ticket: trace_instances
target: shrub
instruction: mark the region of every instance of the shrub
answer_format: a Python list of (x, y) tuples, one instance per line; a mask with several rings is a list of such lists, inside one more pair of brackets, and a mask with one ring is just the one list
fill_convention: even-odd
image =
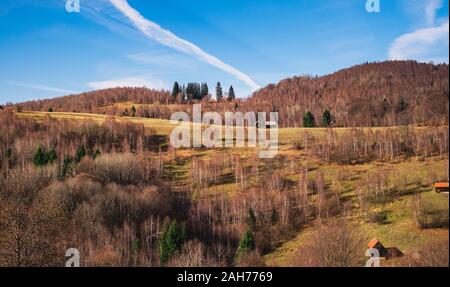
[(365, 239), (360, 229), (343, 219), (338, 220), (332, 220), (318, 228), (313, 234), (310, 243), (301, 248), (296, 262), (298, 266), (325, 267), (344, 267), (363, 266), (364, 258)]
[(413, 206), (413, 212), (415, 221), (417, 226), (422, 229), (431, 228), (448, 228), (449, 224), (448, 198), (443, 198), (440, 196), (434, 197), (429, 197), (425, 198), (418, 194), (416, 194)]
[(89, 158), (85, 158), (79, 165), (77, 169), (77, 173), (87, 173), (100, 179), (104, 183), (113, 182), (124, 185), (129, 185), (131, 184), (136, 185), (147, 182), (154, 176), (150, 169), (150, 163), (143, 160), (131, 154), (108, 154), (97, 158), (95, 161)]

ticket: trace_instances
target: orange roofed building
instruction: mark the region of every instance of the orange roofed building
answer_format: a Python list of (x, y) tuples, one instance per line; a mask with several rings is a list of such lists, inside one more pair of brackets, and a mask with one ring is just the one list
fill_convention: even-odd
[(449, 192), (449, 183), (447, 182), (441, 182), (439, 183), (435, 183), (434, 186), (435, 190), (437, 193), (444, 192)]
[(404, 255), (403, 254), (400, 250), (395, 247), (385, 248), (378, 239), (374, 238), (368, 244), (368, 248), (370, 249), (374, 248), (378, 250), (379, 252), (380, 257), (388, 259), (396, 257), (400, 257)]

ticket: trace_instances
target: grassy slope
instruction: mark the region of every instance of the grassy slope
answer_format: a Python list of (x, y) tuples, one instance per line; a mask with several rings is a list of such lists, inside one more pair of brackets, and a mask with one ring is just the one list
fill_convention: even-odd
[[(382, 223), (370, 223), (357, 218), (354, 223), (359, 224), (368, 238), (377, 238), (387, 247), (396, 247), (405, 252), (412, 251), (415, 247), (427, 242), (437, 241), (450, 238), (448, 229), (420, 229), (415, 225), (412, 212), (412, 206), (413, 194), (408, 193), (399, 197), (393, 202), (385, 204), (379, 204), (372, 207), (371, 210), (377, 212), (384, 212), (388, 215), (386, 221)], [(346, 167), (348, 172), (356, 172), (364, 174), (368, 171), (374, 172), (383, 169), (395, 168), (400, 170), (410, 171), (408, 179), (418, 180), (426, 184), (428, 173), (435, 173), (439, 176), (445, 177), (448, 169), (448, 159), (436, 159), (421, 161), (412, 160), (395, 164), (367, 164), (350, 167)], [(265, 256), (265, 261), (268, 266), (293, 266), (296, 257), (299, 256), (298, 249), (309, 241), (313, 228), (309, 227), (299, 232), (294, 238), (281, 243), (279, 247), (271, 253)], [(448, 194), (438, 194), (434, 192), (432, 187), (425, 184), (419, 188), (423, 201), (429, 201), (433, 202), (441, 209), (448, 209)], [(333, 172), (337, 166), (334, 167), (322, 167), (318, 169), (327, 172)], [(348, 197), (353, 195), (353, 191), (348, 193)], [(346, 184), (352, 185), (353, 179)]]
[[(326, 129), (319, 129), (287, 128), (279, 129), (280, 149), (280, 154), (289, 157), (299, 165), (315, 166), (315, 170), (311, 172), (312, 177), (316, 172), (323, 172), (325, 176), (325, 181), (329, 184), (333, 175), (342, 170), (350, 177), (344, 184), (344, 192), (343, 196), (355, 202), (354, 185), (358, 179), (370, 173), (386, 170), (396, 169), (401, 173), (408, 174), (408, 183), (419, 181), (424, 185), (419, 188), (424, 199), (436, 202), (448, 210), (448, 195), (434, 193), (427, 183), (429, 174), (434, 174), (441, 178), (446, 178), (448, 169), (448, 158), (439, 158), (423, 160), (413, 158), (403, 162), (390, 163), (374, 162), (358, 165), (318, 164), (306, 157), (303, 153), (292, 148), (292, 142), (303, 137), (305, 131), (317, 139), (326, 136)], [(365, 231), (368, 237), (376, 237), (382, 241), (384, 245), (390, 247), (394, 246), (405, 252), (423, 243), (443, 239), (449, 239), (448, 229), (435, 229), (419, 230), (414, 223), (411, 211), (412, 193), (405, 193), (393, 202), (386, 204), (380, 204), (372, 207), (373, 211), (387, 213), (387, 220), (382, 224), (365, 222), (359, 219), (354, 219)], [(189, 183), (190, 158), (194, 155), (204, 158), (212, 157), (220, 153), (234, 153), (239, 154), (243, 162), (256, 151), (241, 149), (230, 150), (220, 149), (199, 151), (189, 150), (182, 150), (176, 151), (178, 157), (186, 159), (183, 163), (165, 167), (176, 177), (171, 179), (175, 186)], [(280, 244), (278, 248), (265, 256), (266, 264), (270, 266), (290, 266), (298, 255), (297, 249), (307, 242), (313, 228), (306, 228)], [(24, 112), (17, 116), (34, 118), (42, 121), (47, 115), (57, 119), (80, 120), (93, 120), (99, 123), (104, 122), (108, 116), (104, 115), (66, 113)], [(147, 127), (155, 129), (159, 135), (168, 135), (175, 126), (167, 120), (134, 118), (115, 118), (143, 124)], [(209, 188), (210, 193), (223, 192), (232, 194), (235, 187), (233, 183), (223, 183)], [(335, 129), (338, 134), (343, 132), (347, 129)], [(295, 182), (295, 173), (292, 178)]]

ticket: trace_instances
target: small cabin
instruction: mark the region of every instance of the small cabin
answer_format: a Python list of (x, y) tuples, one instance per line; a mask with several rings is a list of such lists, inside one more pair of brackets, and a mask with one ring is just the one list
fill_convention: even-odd
[(381, 258), (389, 259), (391, 258), (400, 257), (404, 255), (402, 251), (395, 247), (389, 247), (387, 248), (383, 246), (383, 245), (378, 239), (374, 238), (368, 244), (368, 248), (371, 249), (373, 248), (378, 250)]
[(438, 182), (440, 183), (435, 183), (434, 186), (436, 192), (438, 193), (445, 192), (449, 192), (449, 183), (447, 182)]

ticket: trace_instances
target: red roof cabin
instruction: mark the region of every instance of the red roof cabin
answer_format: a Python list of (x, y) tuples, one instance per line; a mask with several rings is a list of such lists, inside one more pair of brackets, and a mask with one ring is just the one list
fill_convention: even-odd
[(435, 183), (434, 186), (436, 192), (438, 193), (445, 192), (449, 192), (449, 183), (447, 182), (441, 182), (439, 183)]

